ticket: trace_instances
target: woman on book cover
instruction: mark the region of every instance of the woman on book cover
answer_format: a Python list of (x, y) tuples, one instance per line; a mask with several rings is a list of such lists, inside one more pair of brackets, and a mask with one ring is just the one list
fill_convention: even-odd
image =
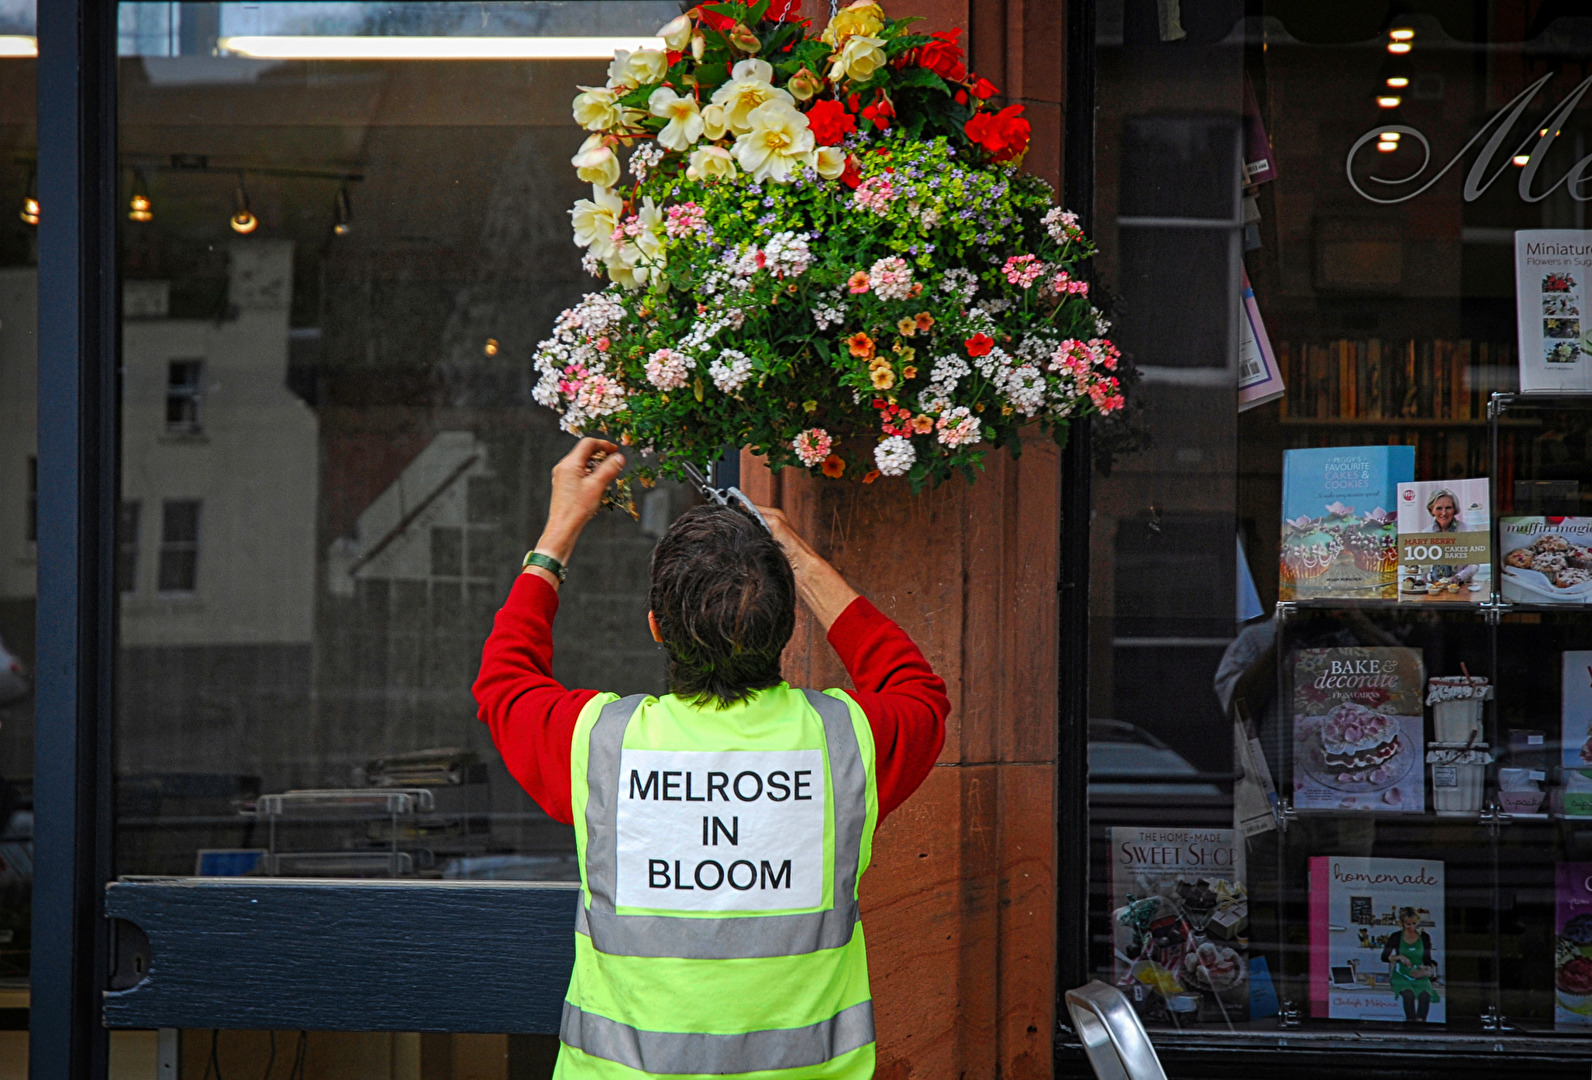
[[(1432, 519), (1431, 532), (1464, 532), (1464, 523), (1458, 512), (1457, 496), (1446, 488), (1439, 488), (1425, 506)], [(1479, 569), (1475, 563), (1461, 566), (1440, 564), (1429, 567), (1426, 575), (1428, 582), (1446, 579), (1461, 583), (1469, 582)]]
[(1402, 929), (1389, 934), (1380, 958), (1385, 962), (1390, 962), (1390, 987), (1396, 999), (1400, 1000), (1408, 1023), (1427, 1021), (1430, 1005), (1440, 999), (1432, 982), (1437, 967), (1429, 934), (1420, 929), (1420, 916), (1413, 907), (1405, 906), (1397, 912)]

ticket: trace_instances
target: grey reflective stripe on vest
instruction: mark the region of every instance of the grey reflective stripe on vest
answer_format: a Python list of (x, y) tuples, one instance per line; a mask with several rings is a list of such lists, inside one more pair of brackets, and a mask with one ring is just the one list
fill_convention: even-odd
[(819, 1023), (799, 1028), (765, 1030), (739, 1034), (674, 1033), (642, 1030), (581, 1009), (565, 1001), (560, 1034), (561, 1041), (584, 1052), (648, 1074), (738, 1074), (766, 1070), (815, 1067), (875, 1041), (871, 1000), (854, 1005)]
[(617, 859), (617, 800), (621, 784), (620, 758), (625, 730), (644, 698), (636, 696), (605, 705), (591, 732), (588, 751), (586, 875), (591, 908), (578, 908), (576, 931), (589, 936), (598, 952), (614, 955), (711, 959), (751, 958), (796, 955), (845, 946), (851, 939), (858, 917), (855, 894), (866, 813), (867, 777), (847, 704), (841, 700), (807, 689), (804, 694), (823, 722), (832, 780), (836, 843), (833, 902), (830, 910), (801, 914), (706, 918), (616, 914), (614, 900)]

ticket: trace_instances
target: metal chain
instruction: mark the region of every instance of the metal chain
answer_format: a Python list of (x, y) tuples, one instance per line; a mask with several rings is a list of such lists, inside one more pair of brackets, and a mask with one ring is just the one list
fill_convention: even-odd
[(832, 22), (838, 13), (838, 0), (830, 0), (829, 4), (830, 14), (830, 19)]

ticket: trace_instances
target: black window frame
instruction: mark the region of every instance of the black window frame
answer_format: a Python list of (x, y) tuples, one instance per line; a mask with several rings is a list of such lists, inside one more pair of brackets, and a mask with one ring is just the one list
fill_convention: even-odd
[(172, 436), (195, 436), (203, 433), (203, 420), (202, 409), (205, 362), (198, 358), (181, 358), (168, 360), (165, 396), (165, 433)]

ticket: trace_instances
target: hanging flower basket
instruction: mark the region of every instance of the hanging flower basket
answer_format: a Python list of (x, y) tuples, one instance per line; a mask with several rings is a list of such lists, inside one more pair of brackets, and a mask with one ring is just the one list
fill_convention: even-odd
[(1078, 269), (1095, 249), (1043, 180), (1019, 172), (1030, 134), (1021, 104), (995, 109), (996, 87), (967, 70), (956, 30), (924, 36), (865, 0), (840, 11), (820, 34), (766, 1), (697, 7), (659, 30), (668, 51), (617, 52), (605, 86), (580, 89), (573, 117), (591, 133), (572, 162), (594, 191), (571, 211), (587, 269), (610, 283), (560, 315), (551, 337), (538, 346), (536, 401), (559, 411), (569, 432), (600, 432), (660, 455), (645, 475), (676, 475), (679, 461), (710, 462), (726, 447), (751, 446), (776, 470), (793, 465), (834, 478), (906, 477), (915, 487), (973, 469), (991, 447), (1019, 448), (1019, 428), (1035, 424), (1062, 442), (1070, 419), (1123, 407), (1117, 353)]

